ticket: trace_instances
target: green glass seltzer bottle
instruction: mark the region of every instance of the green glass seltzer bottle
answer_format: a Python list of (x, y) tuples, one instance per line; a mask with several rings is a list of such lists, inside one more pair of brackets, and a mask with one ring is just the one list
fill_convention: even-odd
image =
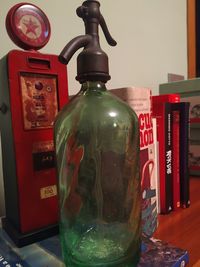
[(62, 110), (58, 115), (55, 122), (54, 132), (58, 179), (60, 210), (60, 234), (63, 257), (66, 267), (105, 267), (109, 266), (116, 267), (136, 266), (139, 260), (141, 243), (141, 198), (139, 168), (139, 129), (137, 116), (131, 108), (107, 90), (105, 84), (110, 78), (108, 70), (108, 56), (100, 49), (98, 30), (99, 23), (110, 45), (117, 45), (109, 33), (105, 22), (99, 10), (100, 4), (96, 1), (86, 1), (77, 10), (77, 15), (85, 21), (86, 34), (75, 38), (68, 43), (59, 56), (60, 61), (66, 65), (77, 49), (84, 47), (77, 59), (77, 79), (81, 84), (81, 90)]

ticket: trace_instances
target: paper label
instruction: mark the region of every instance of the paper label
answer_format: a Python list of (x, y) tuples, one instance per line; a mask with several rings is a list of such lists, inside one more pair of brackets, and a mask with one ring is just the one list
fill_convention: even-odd
[(56, 196), (57, 194), (57, 189), (56, 185), (51, 186), (45, 187), (44, 187), (40, 189), (40, 195), (41, 199), (44, 199)]
[(47, 128), (51, 128), (53, 125), (55, 117), (58, 111), (57, 92), (57, 81), (56, 76), (36, 74), (30, 73), (21, 73), (20, 78), (21, 89), (22, 97), (22, 101), (24, 124), (24, 129), (27, 130)]

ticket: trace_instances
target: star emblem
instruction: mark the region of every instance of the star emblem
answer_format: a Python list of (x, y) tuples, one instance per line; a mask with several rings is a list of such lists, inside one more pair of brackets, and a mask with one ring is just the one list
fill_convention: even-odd
[(26, 34), (31, 33), (32, 33), (36, 36), (37, 36), (36, 31), (36, 30), (39, 26), (40, 25), (36, 25), (38, 24), (31, 19), (33, 18), (29, 18), (28, 22), (27, 20), (22, 21), (24, 22), (23, 23), (26, 27)]

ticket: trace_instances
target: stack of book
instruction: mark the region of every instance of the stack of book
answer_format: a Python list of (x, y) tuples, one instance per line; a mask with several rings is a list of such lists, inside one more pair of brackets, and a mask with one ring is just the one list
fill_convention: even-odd
[(152, 96), (150, 88), (130, 87), (125, 88), (113, 89), (110, 91), (120, 98), (132, 107), (137, 114), (140, 126), (140, 171), (142, 182), (142, 191), (143, 203), (142, 210), (143, 234), (147, 236), (151, 236), (155, 230), (157, 223), (157, 213), (166, 214), (173, 210), (176, 210), (180, 207), (188, 208), (190, 204), (189, 191), (189, 170), (188, 166), (189, 156), (189, 146), (188, 142), (189, 138), (189, 102), (180, 102), (180, 94), (169, 94)]
[(190, 122), (189, 155), (189, 171), (190, 175), (192, 175), (199, 176), (200, 174), (200, 78), (194, 78), (196, 79), (192, 79), (174, 82), (168, 83), (160, 84), (159, 89), (159, 93), (162, 94), (172, 94), (176, 93), (180, 94), (181, 102), (190, 102), (189, 114)]
[(189, 193), (189, 167), (188, 163), (189, 155), (189, 110), (190, 102), (180, 102), (180, 94), (166, 94), (164, 95), (152, 96), (153, 108), (153, 117), (155, 117), (157, 121), (157, 136), (159, 144), (159, 155), (160, 177), (160, 213), (165, 214), (180, 207), (188, 208), (190, 204)]

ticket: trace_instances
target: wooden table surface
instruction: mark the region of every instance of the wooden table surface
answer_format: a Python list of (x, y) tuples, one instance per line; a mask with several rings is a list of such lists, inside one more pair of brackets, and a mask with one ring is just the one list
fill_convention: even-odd
[[(185, 209), (180, 208), (178, 211), (174, 211), (167, 215), (159, 215), (159, 225), (154, 235), (154, 237), (161, 239), (181, 248), (186, 249), (189, 253), (189, 266), (191, 267), (195, 265), (195, 267), (200, 267), (200, 177), (190, 177), (190, 194), (191, 204), (189, 208)], [(199, 264), (196, 263), (199, 261)]]

